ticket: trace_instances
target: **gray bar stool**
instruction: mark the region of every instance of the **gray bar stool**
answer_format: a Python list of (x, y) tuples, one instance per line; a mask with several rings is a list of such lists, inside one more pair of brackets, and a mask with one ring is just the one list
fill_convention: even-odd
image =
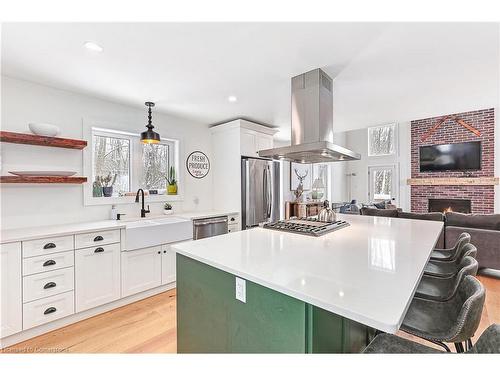
[(460, 263), (465, 256), (469, 256), (475, 258), (477, 254), (477, 248), (470, 243), (469, 243), (462, 246), (460, 253), (456, 259), (452, 261), (436, 260), (430, 260), (427, 264), (424, 269), (424, 275), (439, 277), (444, 278), (448, 278), (452, 277), (457, 274), (460, 268)]
[(431, 260), (446, 260), (451, 261), (456, 259), (460, 253), (462, 246), (470, 242), (471, 237), (469, 233), (463, 232), (458, 238), (456, 244), (452, 248), (446, 249), (434, 249), (431, 254)]
[(462, 259), (459, 265), (459, 272), (452, 277), (446, 278), (424, 275), (421, 280), (416, 290), (415, 297), (437, 301), (446, 301), (452, 298), (456, 292), (463, 278), (468, 275), (474, 276), (477, 274), (478, 266), (478, 262), (474, 258), (467, 256)]
[[(443, 352), (433, 348), (390, 334), (383, 333), (376, 336), (365, 349), (362, 353), (375, 354), (391, 353), (398, 354), (408, 354), (412, 353), (419, 354), (423, 354), (432, 353), (439, 354)], [(492, 324), (483, 332), (474, 346), (467, 351), (467, 353), (500, 354), (500, 324)]]
[(434, 301), (417, 298), (413, 299), (402, 324), (401, 329), (406, 332), (422, 338), (437, 344), (450, 351), (448, 347), (443, 342), (454, 343), (458, 352), (463, 350), (462, 342), (467, 342), (470, 346), (470, 338), (474, 336), (476, 330), (479, 325), (485, 298), (485, 291), (483, 285), (473, 276), (467, 275), (461, 282), (455, 294), (450, 300), (443, 302)]

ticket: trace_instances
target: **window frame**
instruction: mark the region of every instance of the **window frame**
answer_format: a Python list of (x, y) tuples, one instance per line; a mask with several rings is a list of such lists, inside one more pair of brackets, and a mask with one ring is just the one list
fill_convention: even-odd
[[(367, 129), (367, 153), (368, 157), (383, 157), (394, 156), (398, 155), (398, 149), (399, 145), (398, 138), (398, 128), (396, 123), (389, 123), (391, 124), (386, 124), (369, 127)], [(372, 154), (371, 151), (371, 146), (370, 148), (371, 142), (370, 131), (374, 129), (384, 128), (387, 127), (392, 127), (393, 129), (394, 144), (393, 151), (392, 153), (378, 154)]]
[[(368, 165), (367, 169), (368, 181), (368, 200), (370, 203), (375, 202), (380, 202), (386, 200), (391, 200), (391, 204), (392, 203), (397, 205), (399, 201), (399, 163), (392, 163), (388, 164), (382, 164)], [(392, 183), (391, 190), (391, 197), (386, 199), (375, 199), (375, 195), (373, 190), (374, 186), (372, 186), (373, 181), (373, 177), (372, 173), (377, 170), (391, 170), (392, 174)], [(394, 200), (391, 199), (394, 198)]]
[[(130, 160), (129, 164), (130, 188), (132, 192), (137, 191), (141, 180), (141, 176), (140, 172), (143, 167), (143, 159), (142, 161), (143, 150), (140, 143), (140, 130), (137, 133), (123, 130), (126, 126), (97, 121), (83, 120), (83, 128), (84, 138), (87, 142), (87, 147), (84, 148), (83, 167), (84, 174), (87, 178), (87, 182), (83, 184), (84, 206), (98, 205), (121, 204), (128, 204), (135, 203), (135, 196), (93, 197), (92, 186), (93, 170), (94, 166), (93, 151), (93, 135), (108, 136), (112, 136), (130, 140)], [(169, 157), (171, 161), (169, 164), (174, 166), (176, 170), (179, 193), (176, 195), (150, 195), (145, 198), (149, 202), (164, 202), (183, 201), (184, 179), (183, 171), (180, 167), (181, 163), (180, 159), (182, 142), (178, 139), (161, 137), (161, 143), (169, 145)]]

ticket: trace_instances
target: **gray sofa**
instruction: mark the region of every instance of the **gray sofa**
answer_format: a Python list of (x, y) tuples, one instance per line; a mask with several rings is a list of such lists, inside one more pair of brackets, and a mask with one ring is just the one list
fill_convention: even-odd
[(380, 209), (364, 207), (360, 210), (361, 215), (391, 217), (398, 218), (424, 220), (444, 221), (445, 227), (436, 245), (437, 248), (448, 248), (453, 247), (458, 237), (461, 233), (466, 232), (471, 235), (471, 242), (478, 248), (477, 258), (480, 268), (489, 268), (500, 270), (500, 214), (479, 215), (477, 214), (464, 214), (452, 212), (444, 214), (435, 212), (423, 214), (403, 212), (396, 209)]
[(477, 259), (480, 268), (490, 268), (500, 270), (500, 214), (478, 215), (480, 214), (465, 214), (451, 212), (446, 213), (445, 244), (446, 247), (452, 247), (461, 232), (468, 232), (471, 236), (471, 242), (478, 248)]

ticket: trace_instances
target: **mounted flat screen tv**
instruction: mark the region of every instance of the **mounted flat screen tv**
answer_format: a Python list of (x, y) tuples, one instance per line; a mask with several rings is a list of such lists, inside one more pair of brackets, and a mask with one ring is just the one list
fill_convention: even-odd
[(454, 171), (477, 170), (481, 169), (481, 141), (474, 141), (472, 142), (426, 146), (420, 146), (420, 172), (445, 171)]

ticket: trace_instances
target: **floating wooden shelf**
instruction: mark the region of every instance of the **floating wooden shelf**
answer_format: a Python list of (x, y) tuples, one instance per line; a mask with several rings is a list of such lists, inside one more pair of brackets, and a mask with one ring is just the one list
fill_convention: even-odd
[(407, 185), (428, 185), (432, 186), (439, 185), (488, 185), (499, 185), (499, 177), (448, 177), (446, 178), (411, 178), (407, 180)]
[(28, 144), (33, 145), (55, 147), (62, 148), (77, 149), (81, 150), (87, 146), (87, 142), (83, 140), (72, 139), (42, 136), (30, 134), (23, 133), (19, 133), (4, 131), (0, 131), (0, 141), (5, 142), (21, 144)]
[(20, 183), (43, 184), (81, 184), (87, 181), (87, 177), (72, 177), (50, 176), (0, 176), (0, 183)]

